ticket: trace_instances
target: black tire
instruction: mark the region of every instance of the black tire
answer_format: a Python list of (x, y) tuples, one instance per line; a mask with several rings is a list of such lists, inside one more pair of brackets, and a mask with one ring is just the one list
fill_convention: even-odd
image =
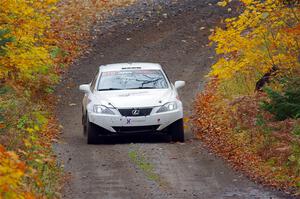
[(87, 139), (87, 144), (97, 144), (98, 140), (98, 138), (97, 125), (94, 124), (88, 121), (88, 120), (87, 118), (86, 127), (84, 127), (86, 131)]
[(82, 118), (83, 131), (83, 135), (86, 136), (87, 136), (87, 124), (86, 117), (83, 113)]
[(87, 135), (87, 125), (85, 124), (83, 124), (83, 134), (85, 138)]
[(169, 132), (171, 136), (172, 141), (175, 142), (184, 142), (184, 128), (183, 119), (179, 119), (181, 120), (178, 120), (172, 124), (171, 124), (169, 128)]

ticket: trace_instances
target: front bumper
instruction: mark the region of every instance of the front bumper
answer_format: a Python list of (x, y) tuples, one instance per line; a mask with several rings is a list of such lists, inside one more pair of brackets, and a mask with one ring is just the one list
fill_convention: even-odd
[[(89, 121), (113, 133), (117, 133), (118, 129), (122, 127), (125, 127), (121, 129), (132, 127), (150, 127), (155, 128), (154, 131), (162, 131), (171, 124), (176, 121), (182, 118), (183, 118), (183, 114), (182, 110), (179, 109), (177, 110), (161, 113), (157, 113), (151, 114), (147, 116), (135, 117), (129, 117), (118, 115), (107, 115), (99, 114), (92, 112), (88, 112)], [(137, 129), (139, 128), (135, 128), (133, 129)]]

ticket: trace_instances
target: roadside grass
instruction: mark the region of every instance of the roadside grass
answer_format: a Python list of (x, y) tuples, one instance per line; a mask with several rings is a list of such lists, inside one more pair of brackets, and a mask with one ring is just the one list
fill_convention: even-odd
[(135, 149), (130, 149), (129, 153), (128, 151), (128, 156), (130, 160), (134, 163), (134, 165), (144, 173), (148, 180), (156, 182), (159, 186), (164, 186), (165, 184), (162, 180), (160, 176), (156, 173), (155, 172), (155, 166), (146, 159), (145, 155), (139, 152)]

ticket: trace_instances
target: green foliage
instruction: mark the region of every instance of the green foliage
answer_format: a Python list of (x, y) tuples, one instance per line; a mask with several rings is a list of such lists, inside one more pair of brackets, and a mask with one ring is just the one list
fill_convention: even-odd
[(260, 127), (260, 128), (262, 132), (262, 134), (263, 132), (265, 136), (269, 136), (272, 130), (267, 124), (267, 122), (261, 114), (259, 114), (258, 116), (257, 114), (256, 121), (256, 126)]
[(29, 119), (26, 115), (24, 116), (22, 116), (19, 120), (17, 126), (17, 128), (21, 129), (25, 128), (25, 126), (27, 123)]
[(50, 55), (52, 59), (56, 58), (60, 56), (62, 57), (66, 57), (68, 54), (69, 53), (56, 46), (52, 48), (50, 52)]
[(37, 131), (38, 131), (47, 123), (47, 119), (44, 112), (36, 111), (29, 114), (23, 115), (19, 120), (17, 126), (20, 130), (25, 130), (30, 133)]
[(55, 58), (61, 53), (61, 49), (58, 47), (53, 47), (55, 48), (51, 49), (50, 54), (51, 58)]
[(7, 29), (0, 29), (0, 56), (4, 56), (6, 53), (5, 47), (7, 43), (15, 41), (14, 40), (14, 38), (12, 37), (6, 36), (11, 32)]
[(292, 132), (292, 134), (299, 137), (300, 135), (300, 125), (298, 124), (296, 124), (293, 129)]
[(273, 114), (274, 114), (276, 120), (280, 120), (280, 121), (284, 120), (288, 118), (295, 118), (295, 119), (300, 117), (300, 78), (295, 78), (288, 80), (284, 87), (283, 91), (281, 92), (276, 91), (270, 88), (265, 88), (265, 91), (270, 99), (270, 102), (264, 101), (261, 105), (262, 108), (267, 111)]
[(293, 165), (297, 176), (299, 176), (300, 172), (300, 148), (299, 144), (294, 143), (292, 146), (292, 153), (288, 158), (288, 164)]
[(2, 95), (10, 91), (11, 89), (7, 86), (3, 86), (1, 87), (0, 88), (0, 95)]
[(258, 115), (257, 116), (256, 121), (256, 125), (262, 127), (266, 125), (266, 123), (262, 115), (260, 114)]
[(48, 87), (44, 89), (46, 93), (50, 93), (49, 94), (54, 92), (54, 88), (50, 87)]

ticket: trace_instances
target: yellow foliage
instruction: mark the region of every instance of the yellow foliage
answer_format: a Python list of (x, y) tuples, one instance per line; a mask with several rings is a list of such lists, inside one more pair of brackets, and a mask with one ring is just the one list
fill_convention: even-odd
[(14, 198), (19, 199), (28, 198), (32, 198), (32, 195), (24, 189), (24, 186), (22, 186), (22, 179), (24, 176), (25, 168), (25, 164), (19, 160), (18, 156), (13, 152), (11, 152), (5, 151), (4, 147), (0, 144), (0, 198)]
[(53, 7), (57, 0), (46, 0), (48, 1), (40, 0), (31, 1), (25, 0), (17, 0), (17, 4), (15, 0), (2, 0), (0, 8), (0, 30), (7, 30), (10, 32), (5, 36), (13, 38), (13, 41), (4, 46), (5, 54), (1, 57), (0, 55), (0, 78), (13, 78), (16, 80), (21, 80), (32, 79), (40, 73), (45, 74), (52, 63), (49, 54), (44, 34), (46, 30), (50, 28), (50, 17), (49, 15), (54, 7)]
[[(226, 29), (217, 28), (215, 33), (209, 38), (217, 44), (216, 53), (221, 57), (212, 67), (211, 76), (216, 76), (221, 80), (228, 80), (237, 75), (243, 74), (245, 75), (253, 73), (265, 73), (275, 67), (282, 74), (286, 74), (300, 67), (299, 60), (299, 44), (300, 37), (299, 33), (300, 15), (300, 9), (298, 5), (294, 5), (290, 6), (283, 4), (283, 1), (277, 0), (257, 1), (259, 0), (241, 0), (245, 6), (244, 10), (238, 17), (225, 19)], [(222, 7), (226, 3), (220, 3)]]

